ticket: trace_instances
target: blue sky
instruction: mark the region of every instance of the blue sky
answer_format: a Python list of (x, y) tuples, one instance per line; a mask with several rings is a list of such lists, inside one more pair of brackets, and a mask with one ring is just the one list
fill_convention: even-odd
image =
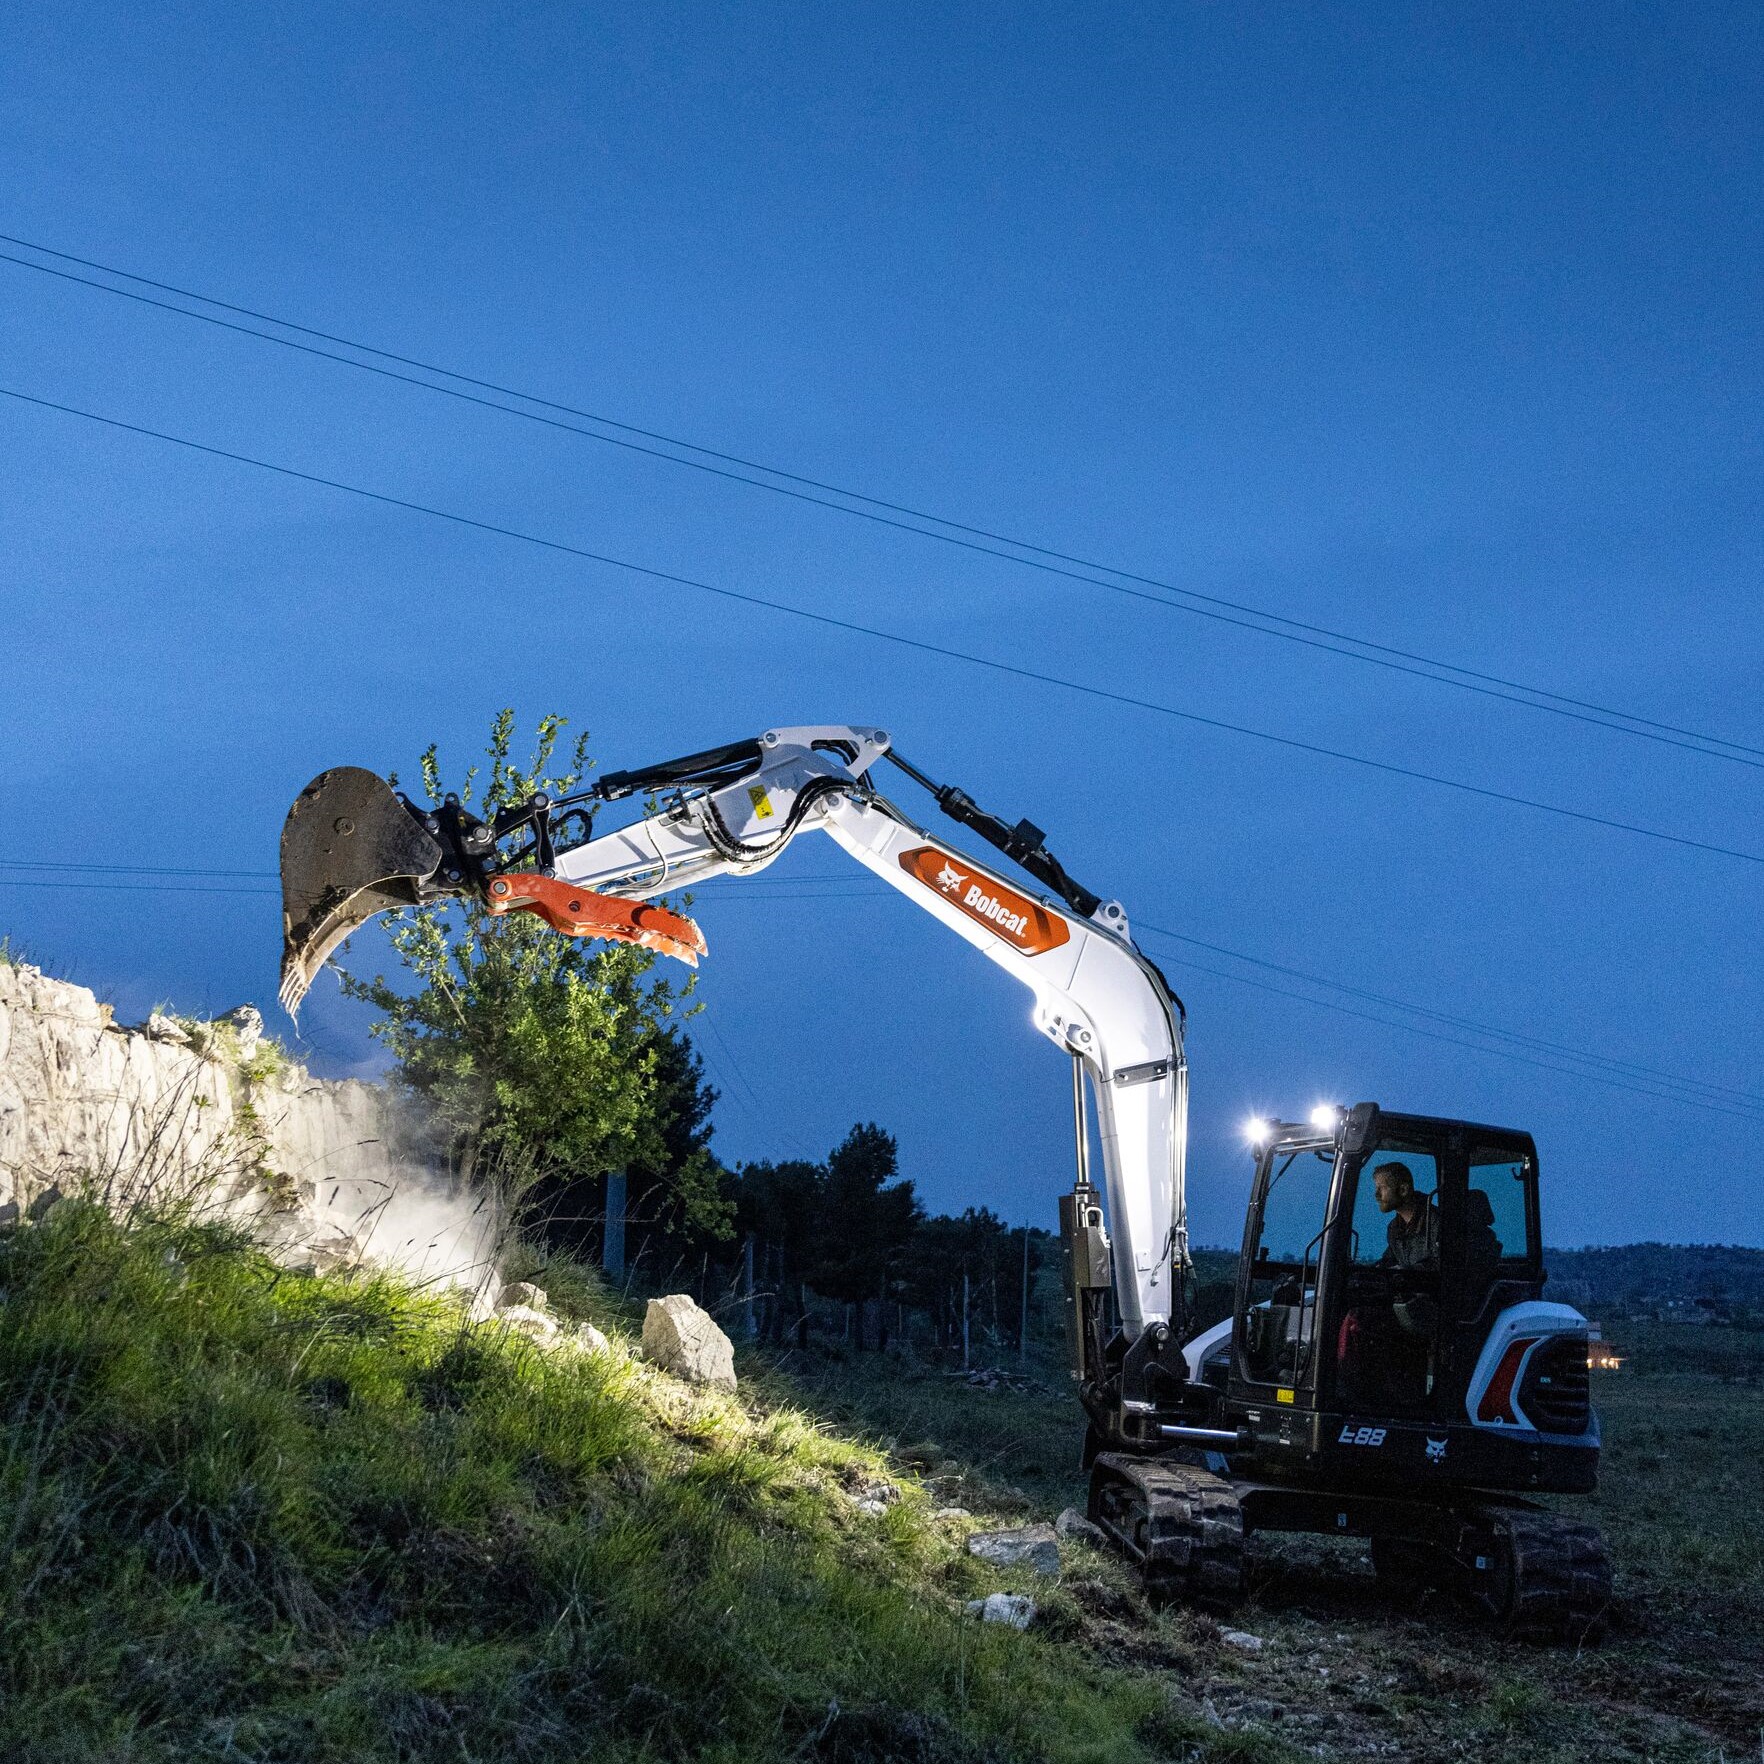
[[(1751, 7), (1677, 6), (226, 6), (14, 8), (0, 23), (0, 231), (1168, 582), (1762, 748), (1759, 498), (1764, 26)], [(1043, 826), (1069, 870), (1146, 921), (1343, 984), (1603, 1056), (1760, 1094), (1759, 866), (1481, 800), (832, 632), (0, 400), (5, 860), (269, 870), (293, 793), (326, 764), (406, 770), (431, 738), (463, 766), (498, 706), (568, 713), (616, 768), (807, 720), (877, 722), (924, 768)], [(1625, 737), (1031, 572), (408, 389), (0, 263), (0, 385), (603, 552), (1285, 736), (1762, 854), (1760, 769)], [(1069, 1165), (1066, 1077), (1013, 987), (905, 905), (849, 883), (706, 901), (702, 1033), (725, 1158), (821, 1152), (857, 1117), (889, 1125), (928, 1201), (1049, 1222)], [(1229, 1242), (1242, 1219), (1242, 1117), (1355, 1098), (1530, 1127), (1543, 1147), (1553, 1241), (1764, 1240), (1751, 1121), (1420, 1036), (1243, 983), (1253, 978), (1397, 1017), (1236, 962), (1148, 939), (1191, 1008), (1197, 1235)], [(0, 868), (0, 930), (133, 1013), (271, 999), (279, 933), (274, 895), (28, 887)], [(365, 1024), (323, 984), (302, 1023), (321, 1070), (368, 1059)], [(832, 847), (805, 840), (786, 862), (800, 876), (844, 877)]]

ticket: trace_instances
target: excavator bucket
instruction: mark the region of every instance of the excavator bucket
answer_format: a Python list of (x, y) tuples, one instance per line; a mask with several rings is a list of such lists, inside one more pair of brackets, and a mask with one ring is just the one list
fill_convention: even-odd
[[(435, 897), (436, 890), (418, 891), (444, 864), (447, 848), (378, 776), (361, 768), (343, 767), (323, 772), (305, 788), (289, 813), (281, 839), (284, 939), (280, 999), (292, 1017), (329, 955), (351, 933), (381, 911)], [(530, 911), (561, 935), (600, 938), (639, 945), (695, 966), (707, 945), (694, 921), (658, 904), (595, 892), (575, 883), (525, 870), (492, 876), (487, 883), (460, 880), (460, 869), (448, 869), (452, 883), (439, 893), (480, 893), (490, 916)], [(444, 833), (449, 811), (440, 811)]]
[(340, 767), (323, 772), (304, 789), (289, 812), (281, 838), (284, 942), (279, 996), (284, 1007), (293, 1016), (329, 954), (355, 930), (380, 911), (417, 901), (417, 883), (433, 874), (443, 859), (443, 847), (408, 810), (385, 781), (361, 767)]

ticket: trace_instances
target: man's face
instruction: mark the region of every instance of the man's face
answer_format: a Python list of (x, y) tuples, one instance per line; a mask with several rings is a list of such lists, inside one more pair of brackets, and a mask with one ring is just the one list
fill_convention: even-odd
[(1386, 1169), (1379, 1169), (1374, 1176), (1375, 1197), (1377, 1205), (1381, 1212), (1388, 1214), (1396, 1211), (1409, 1191), (1399, 1178)]

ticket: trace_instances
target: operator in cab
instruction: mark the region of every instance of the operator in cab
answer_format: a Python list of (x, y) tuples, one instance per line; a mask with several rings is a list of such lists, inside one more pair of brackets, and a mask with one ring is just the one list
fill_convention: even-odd
[(1380, 1263), (1387, 1267), (1434, 1270), (1439, 1267), (1439, 1215), (1432, 1196), (1417, 1193), (1410, 1167), (1396, 1160), (1380, 1165), (1374, 1172), (1375, 1200), (1380, 1211), (1391, 1216), (1387, 1231), (1387, 1246)]
[[(1412, 1170), (1402, 1162), (1393, 1160), (1378, 1167), (1374, 1173), (1375, 1198), (1380, 1211), (1390, 1215), (1382, 1266), (1395, 1269), (1437, 1271), (1439, 1267), (1439, 1216), (1434, 1196), (1416, 1191)], [(1412, 1338), (1431, 1337), (1437, 1320), (1437, 1303), (1430, 1295), (1410, 1295), (1397, 1298), (1390, 1307), (1393, 1318), (1403, 1335)]]

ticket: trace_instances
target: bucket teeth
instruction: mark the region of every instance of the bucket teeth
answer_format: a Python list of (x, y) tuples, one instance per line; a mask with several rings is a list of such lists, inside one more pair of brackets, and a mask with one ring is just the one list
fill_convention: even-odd
[(380, 911), (416, 902), (418, 884), (434, 873), (442, 860), (443, 848), (383, 779), (361, 767), (340, 767), (323, 772), (302, 791), (288, 814), (281, 840), (284, 945), (279, 997), (292, 1017), (328, 956), (352, 932)]

